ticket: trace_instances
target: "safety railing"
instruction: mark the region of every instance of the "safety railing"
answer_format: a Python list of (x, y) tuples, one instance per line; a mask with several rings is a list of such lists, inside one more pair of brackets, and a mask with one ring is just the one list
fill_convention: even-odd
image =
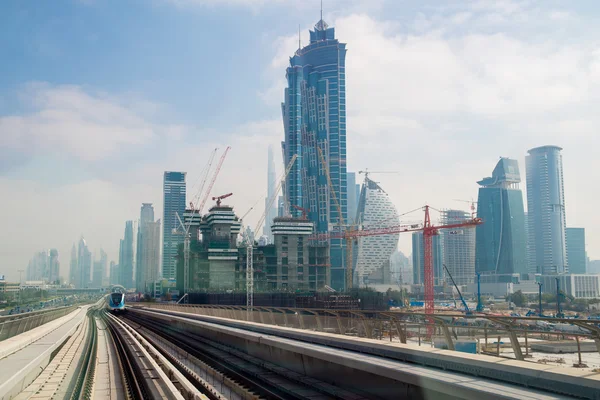
[(65, 307), (56, 308), (6, 316), (0, 316), (0, 341), (7, 339), (25, 332), (68, 314), (77, 308), (76, 306), (69, 306)]
[[(575, 346), (581, 363), (582, 345), (594, 345), (596, 351), (600, 353), (600, 321), (596, 320), (501, 316), (495, 315), (433, 314), (392, 311), (377, 311), (272, 307), (253, 306), (251, 310), (244, 306), (212, 305), (181, 305), (170, 303), (142, 303), (135, 305), (165, 310), (177, 311), (258, 323), (375, 339), (404, 343), (410, 342), (421, 345), (435, 343), (435, 346), (457, 351), (457, 345), (469, 340), (477, 345), (477, 352), (520, 360), (527, 358), (531, 347), (530, 340), (540, 343), (554, 343), (567, 341)], [(500, 351), (506, 346), (503, 342), (507, 337), (511, 352)]]

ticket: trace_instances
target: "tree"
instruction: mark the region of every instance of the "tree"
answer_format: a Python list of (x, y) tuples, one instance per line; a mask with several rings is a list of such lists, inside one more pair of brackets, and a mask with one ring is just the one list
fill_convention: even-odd
[(518, 290), (518, 291), (511, 294), (511, 295), (507, 296), (507, 300), (512, 302), (518, 307), (522, 307), (526, 304), (527, 300), (526, 296), (523, 294), (521, 290)]

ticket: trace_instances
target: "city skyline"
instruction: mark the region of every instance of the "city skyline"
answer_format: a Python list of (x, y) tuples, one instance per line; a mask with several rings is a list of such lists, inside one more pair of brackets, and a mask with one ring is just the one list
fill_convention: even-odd
[[(43, 248), (56, 248), (62, 257), (61, 276), (68, 277), (68, 256), (73, 242), (83, 233), (95, 249), (102, 247), (116, 262), (123, 221), (136, 217), (141, 200), (155, 203), (157, 215), (162, 215), (160, 177), (164, 170), (189, 171), (189, 181), (196, 181), (211, 148), (232, 144), (232, 152), (213, 193), (236, 193), (230, 202), (241, 214), (268, 193), (264, 158), (251, 155), (249, 148), (265, 154), (269, 143), (277, 149), (281, 140), (281, 94), (286, 83), (283, 72), (299, 43), (308, 44), (308, 30), (318, 18), (319, 2), (275, 3), (250, 9), (241, 2), (230, 7), (174, 6), (159, 0), (154, 8), (128, 3), (119, 9), (97, 2), (42, 5), (34, 16), (27, 4), (3, 5), (2, 19), (16, 48), (0, 74), (0, 154), (0, 190), (13, 194), (0, 213), (10, 227), (29, 226), (16, 216), (28, 216), (42, 197), (52, 212), (36, 215), (36, 228), (27, 241), (18, 241), (19, 234), (4, 236), (0, 264), (7, 277), (18, 278), (16, 270), (25, 267), (31, 255)], [(373, 169), (404, 171), (401, 175), (377, 177), (401, 213), (427, 203), (438, 208), (460, 206), (452, 200), (475, 198), (477, 189), (473, 182), (488, 173), (490, 163), (502, 156), (515, 158), (523, 168), (527, 149), (548, 144), (562, 146), (569, 225), (586, 228), (586, 246), (590, 259), (600, 259), (600, 222), (592, 204), (595, 188), (588, 184), (599, 165), (593, 154), (598, 119), (590, 110), (596, 108), (597, 60), (593, 49), (600, 32), (591, 24), (600, 12), (598, 6), (554, 5), (542, 10), (537, 4), (515, 1), (506, 9), (491, 4), (460, 4), (443, 10), (429, 1), (404, 7), (388, 0), (371, 4), (333, 2), (325, 5), (323, 19), (336, 28), (336, 36), (348, 45), (348, 170)], [(230, 51), (242, 51), (247, 69), (237, 74), (226, 73), (238, 63), (224, 60), (208, 39), (196, 33), (199, 26), (232, 39)], [(142, 15), (136, 26), (127, 26), (110, 15)], [(48, 15), (74, 33), (67, 36), (52, 29)], [(202, 61), (207, 54), (223, 60), (223, 68)], [(410, 254), (410, 238), (401, 234), (400, 249)], [(526, 19), (535, 23), (535, 35), (518, 21)], [(261, 213), (252, 211), (246, 221), (253, 227)], [(154, 43), (154, 55), (144, 54), (146, 40)], [(193, 47), (182, 37), (198, 37)], [(276, 151), (276, 167), (280, 173), (283, 166)], [(31, 15), (19, 25), (17, 15)], [(150, 36), (134, 35), (138, 27)]]

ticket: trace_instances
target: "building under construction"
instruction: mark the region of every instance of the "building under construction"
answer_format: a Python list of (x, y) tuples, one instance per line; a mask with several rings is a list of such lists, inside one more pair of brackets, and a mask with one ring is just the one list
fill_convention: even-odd
[[(303, 218), (281, 217), (274, 219), (271, 229), (274, 236), (274, 244), (262, 246), (255, 245), (252, 253), (254, 274), (254, 291), (258, 293), (267, 291), (274, 292), (319, 291), (329, 285), (331, 279), (328, 247), (326, 243), (309, 241), (309, 237), (313, 234), (313, 223)], [(201, 217), (197, 211), (190, 209), (184, 213), (185, 222), (190, 225), (190, 248), (189, 259), (188, 292), (223, 292), (234, 291), (238, 292), (246, 290), (246, 278), (247, 254), (245, 246), (238, 246), (238, 238), (241, 228), (241, 222), (234, 212), (233, 207), (219, 204), (210, 208), (208, 213)], [(184, 244), (178, 248), (177, 267), (177, 283), (180, 293), (184, 293)]]

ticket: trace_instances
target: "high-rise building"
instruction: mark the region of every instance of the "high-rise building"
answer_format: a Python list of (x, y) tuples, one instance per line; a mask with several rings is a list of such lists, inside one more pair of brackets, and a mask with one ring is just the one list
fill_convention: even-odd
[(283, 217), (284, 215), (285, 206), (284, 203), (284, 196), (279, 196), (277, 201), (278, 203), (277, 217)]
[(162, 266), (162, 277), (166, 279), (176, 279), (176, 259), (179, 244), (184, 242), (179, 221), (177, 215), (183, 222), (183, 215), (186, 205), (186, 172), (164, 172), (163, 191), (164, 208), (163, 211), (163, 243)]
[(155, 289), (154, 284), (158, 281), (159, 277), (160, 257), (160, 220), (155, 222), (149, 218), (154, 218), (154, 212), (151, 204), (145, 203), (142, 207), (139, 227), (138, 232), (136, 276), (136, 288), (138, 292), (145, 293), (149, 293), (154, 297)]
[(26, 280), (33, 281), (40, 281), (44, 280), (48, 282), (49, 264), (50, 259), (48, 250), (43, 250), (45, 251), (36, 252), (33, 258), (29, 262), (28, 266), (26, 270)]
[[(398, 248), (399, 233), (383, 235), (367, 236), (358, 238), (358, 244), (355, 273), (355, 284), (361, 286), (373, 280), (368, 278), (372, 274), (376, 274), (383, 283), (387, 283), (385, 277), (390, 275), (390, 257)], [(399, 217), (396, 208), (385, 191), (375, 182), (366, 176), (358, 202), (357, 222), (364, 229), (383, 228), (400, 225)]]
[(70, 262), (69, 271), (69, 284), (74, 285), (76, 285), (77, 277), (78, 266), (77, 253), (78, 255), (76, 244), (75, 246), (75, 242), (72, 247)]
[(271, 199), (276, 195), (275, 190), (277, 185), (276, 182), (276, 176), (273, 152), (273, 146), (270, 145), (268, 149), (267, 181), (267, 197), (265, 200), (265, 210), (266, 216), (263, 230), (263, 234), (267, 236), (269, 244), (273, 242), (273, 235), (271, 231), (271, 225), (275, 217), (277, 217), (277, 212), (276, 203)]
[(119, 272), (119, 268), (118, 263), (117, 265), (115, 261), (111, 261), (110, 264), (110, 270), (109, 281), (111, 285), (114, 285), (119, 284), (120, 275)]
[(535, 253), (533, 243), (533, 238), (529, 231), (529, 216), (527, 212), (524, 213), (525, 225), (526, 248), (527, 254), (527, 269), (528, 273), (533, 274), (538, 273), (537, 266), (536, 268)]
[(397, 250), (392, 255), (390, 258), (390, 269), (391, 283), (398, 284), (413, 284), (413, 272), (411, 260), (402, 253), (401, 251)]
[(574, 274), (586, 274), (586, 267), (587, 259), (585, 245), (585, 228), (566, 228), (566, 240), (567, 256), (569, 269), (569, 273)]
[(544, 146), (529, 150), (526, 157), (527, 193), (529, 233), (531, 240), (532, 250), (535, 255), (535, 265), (539, 272), (546, 274), (568, 272), (568, 267), (566, 245), (566, 220), (564, 194), (563, 172), (561, 148), (557, 146)]
[(77, 260), (78, 260), (77, 268), (76, 285), (77, 288), (85, 288), (90, 287), (91, 281), (92, 255), (88, 248), (87, 244), (83, 236), (80, 239), (78, 246)]
[[(444, 252), (444, 262), (457, 285), (464, 285), (475, 282), (475, 229), (469, 228), (457, 228), (455, 229), (442, 231), (442, 236)], [(467, 212), (460, 210), (446, 210), (441, 213), (441, 220), (443, 225), (462, 223), (471, 220), (471, 215)]]
[(106, 273), (107, 265), (107, 256), (106, 252), (101, 248), (99, 254), (100, 255), (99, 260), (94, 261), (93, 265), (92, 282), (92, 287), (97, 288), (103, 287), (104, 281), (104, 277)]
[[(340, 226), (340, 220), (334, 198), (338, 200), (344, 221), (348, 220), (347, 209), (346, 143), (346, 100), (345, 65), (346, 45), (335, 38), (334, 28), (330, 28), (322, 18), (310, 32), (310, 43), (306, 46), (298, 49), (290, 59), (290, 64), (286, 71), (287, 83), (282, 108), (285, 136), (283, 144), (284, 159), (286, 166), (295, 154), (299, 156), (286, 179), (285, 191), (286, 199), (289, 203), (309, 210), (308, 217), (315, 225), (315, 233), (324, 233), (345, 228)], [(345, 268), (343, 264), (345, 249), (345, 243), (342, 238), (330, 239), (331, 286), (336, 289), (343, 289), (345, 285)], [(301, 217), (301, 211), (293, 208), (289, 210), (294, 217)], [(335, 195), (330, 192), (327, 178), (328, 170)], [(323, 155), (324, 164), (321, 160), (320, 151)]]
[(347, 195), (347, 200), (348, 208), (347, 212), (348, 216), (348, 223), (353, 225), (356, 221), (356, 217), (358, 206), (358, 198), (360, 197), (360, 188), (357, 195), (357, 191), (355, 189), (358, 185), (359, 189), (361, 186), (356, 184), (356, 173), (352, 172), (347, 172), (347, 188), (348, 186)]
[(58, 249), (51, 249), (49, 253), (49, 258), (48, 271), (47, 282), (54, 283), (58, 281), (60, 277), (60, 263), (58, 257)]
[[(414, 232), (412, 235), (412, 253), (413, 275), (413, 284), (424, 284), (424, 240), (422, 232)], [(444, 277), (443, 268), (444, 259), (443, 254), (443, 242), (440, 235), (435, 235), (432, 239), (433, 271), (434, 279), (434, 285), (441, 285)]]
[(133, 246), (133, 221), (126, 221), (124, 234), (124, 238), (120, 241), (119, 266), (120, 275), (118, 283), (128, 289), (134, 287), (133, 276), (134, 253)]
[(498, 274), (527, 273), (527, 249), (523, 197), (519, 185), (521, 180), (517, 161), (509, 158), (501, 158), (494, 169), (491, 177), (487, 177), (478, 182), (480, 186), (478, 199), (477, 216), (485, 222), (476, 227), (476, 251), (475, 268), (477, 273), (493, 273)]

